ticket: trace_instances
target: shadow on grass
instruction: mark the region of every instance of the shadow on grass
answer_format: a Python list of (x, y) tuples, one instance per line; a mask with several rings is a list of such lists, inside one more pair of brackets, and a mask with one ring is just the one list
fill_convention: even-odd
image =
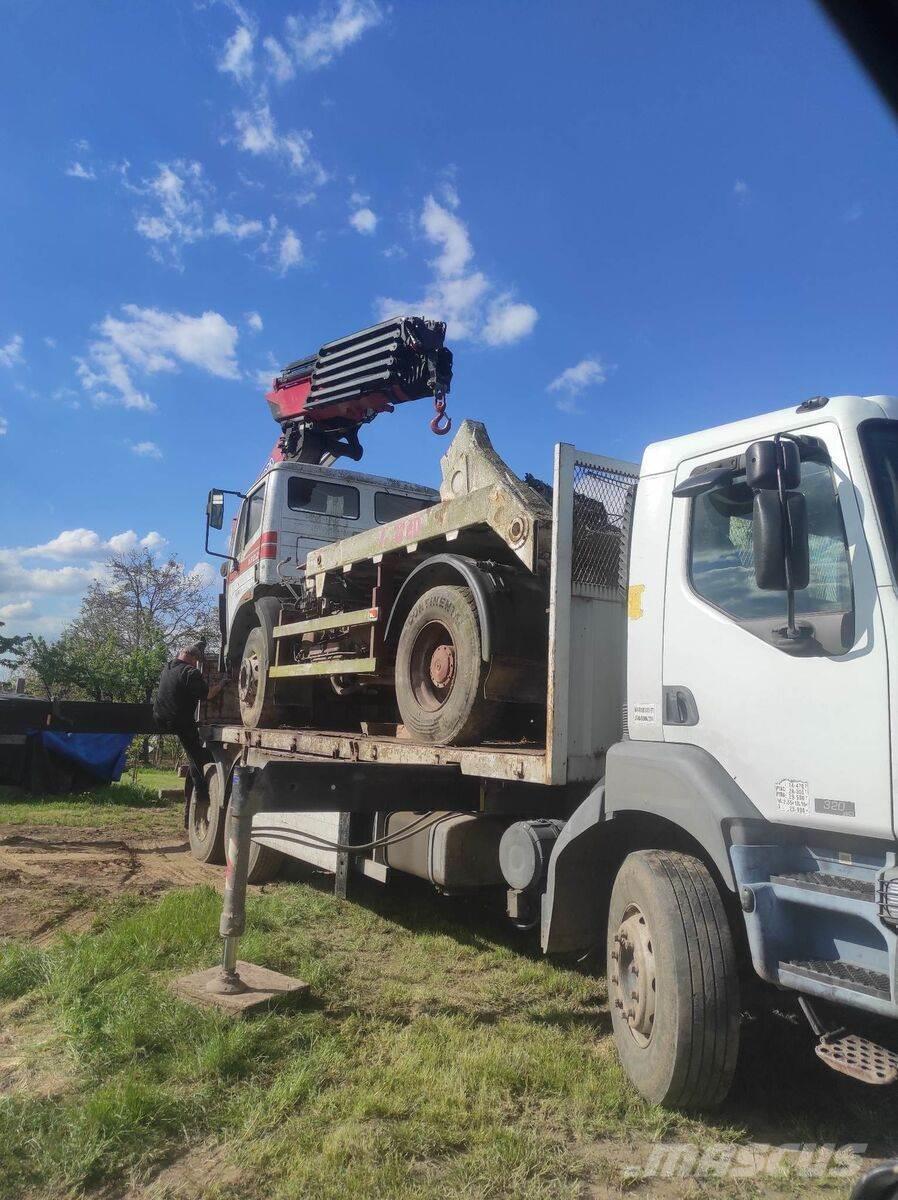
[[(883, 1088), (866, 1085), (826, 1068), (814, 1054), (815, 1038), (791, 995), (752, 986), (751, 1007), (743, 1016), (739, 1064), (733, 1089), (722, 1110), (703, 1119), (710, 1130), (720, 1130), (721, 1140), (730, 1141), (734, 1128), (748, 1141), (774, 1144), (861, 1144), (872, 1157), (898, 1156), (898, 1087)], [(543, 961), (536, 932), (522, 933), (510, 928), (502, 913), (501, 897), (442, 897), (421, 880), (395, 876), (387, 889), (365, 878), (351, 879), (351, 901), (410, 932), (446, 936), (477, 951), (505, 949), (534, 961)], [(604, 1006), (601, 1010), (529, 1012), (528, 1020), (563, 1030), (594, 1029), (597, 1036), (612, 1036), (610, 1015)], [(891, 1045), (897, 1038), (889, 1023), (866, 1021), (861, 1013), (845, 1018), (852, 1021), (851, 1030)], [(290, 878), (326, 893), (333, 891), (333, 878), (296, 863), (290, 865)], [(604, 966), (601, 953), (562, 965), (579, 974), (593, 977), (604, 993)], [(502, 1014), (486, 1011), (468, 1014), (481, 1025), (500, 1021)], [(594, 1002), (604, 1005), (604, 995)]]

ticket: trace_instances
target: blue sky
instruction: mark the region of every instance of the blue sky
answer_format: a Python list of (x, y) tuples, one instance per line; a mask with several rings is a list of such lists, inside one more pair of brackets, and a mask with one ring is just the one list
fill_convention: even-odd
[[(193, 564), (203, 560), (203, 504), (209, 486), (244, 487), (257, 473), (277, 435), (260, 381), (281, 364), (402, 306), (448, 317), (456, 368), (449, 412), (485, 419), (497, 448), (517, 470), (549, 475), (552, 444), (560, 439), (619, 457), (638, 458), (645, 443), (827, 393), (896, 391), (895, 212), (898, 148), (891, 117), (810, 0), (666, 4), (656, 0), (537, 3), (334, 0), (328, 4), (160, 1), (123, 4), (4, 0), (0, 71), (0, 265), (0, 618), (13, 630), (56, 634), (109, 549), (144, 544)], [(430, 435), (426, 401), (381, 418), (363, 433), (366, 469), (435, 484), (444, 443)]]

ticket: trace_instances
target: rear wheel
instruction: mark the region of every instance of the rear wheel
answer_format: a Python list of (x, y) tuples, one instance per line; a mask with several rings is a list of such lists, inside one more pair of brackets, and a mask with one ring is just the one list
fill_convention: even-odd
[(726, 1097), (734, 1075), (739, 1043), (740, 1006), (736, 957), (730, 927), (715, 882), (702, 861), (681, 853), (649, 850), (628, 855), (614, 882), (609, 909), (607, 976), (613, 1031), (622, 1066), (638, 1090), (651, 1102), (679, 1108), (704, 1109), (717, 1107)]
[(438, 744), (476, 744), (484, 737), (494, 717), (496, 706), (483, 698), (483, 685), (488, 666), (483, 660), (481, 634), (474, 599), (470, 589), (462, 586), (440, 585), (425, 592), (412, 607), (402, 628), (397, 645), (395, 679), (397, 701), (403, 723), (414, 736), (426, 742)]
[(191, 796), (188, 817), (188, 837), (192, 856), (200, 862), (222, 865), (225, 861), (224, 833), (225, 819), (224, 790), (224, 769), (220, 764), (212, 763), (205, 768), (205, 776), (208, 793), (208, 802), (199, 797), (194, 789)]
[(268, 674), (272, 659), (270, 642), (261, 626), (257, 626), (250, 630), (244, 646), (238, 678), (238, 694), (242, 723), (247, 728), (268, 728), (280, 724), (284, 718), (283, 710), (273, 702), (273, 683)]

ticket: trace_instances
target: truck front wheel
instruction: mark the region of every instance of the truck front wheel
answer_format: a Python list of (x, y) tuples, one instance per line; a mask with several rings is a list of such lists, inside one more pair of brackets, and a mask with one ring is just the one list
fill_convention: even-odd
[(739, 1043), (740, 1009), (737, 967), (732, 935), (718, 890), (705, 864), (690, 855), (650, 849), (629, 854), (615, 879), (610, 902), (607, 949), (607, 979), (613, 1031), (622, 1066), (637, 1089), (651, 1102), (683, 1109), (707, 1109), (717, 1107), (728, 1094), (735, 1069)]
[(430, 589), (417, 600), (409, 612), (399, 636), (396, 655), (395, 678), (397, 702), (403, 722), (413, 736), (425, 742), (446, 745), (477, 744), (485, 736), (497, 707), (483, 697), (483, 684), (488, 665), (483, 662), (481, 637), (475, 602), (469, 587), (442, 584)]

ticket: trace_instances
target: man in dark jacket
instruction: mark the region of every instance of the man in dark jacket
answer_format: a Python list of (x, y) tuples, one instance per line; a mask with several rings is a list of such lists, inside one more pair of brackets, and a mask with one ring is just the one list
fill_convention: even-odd
[(161, 732), (177, 734), (187, 757), (189, 771), (196, 794), (201, 798), (208, 800), (208, 793), (204, 773), (205, 767), (212, 762), (212, 757), (201, 741), (196, 720), (196, 707), (201, 700), (213, 698), (223, 689), (227, 681), (223, 679), (210, 688), (198, 669), (206, 648), (201, 642), (182, 650), (175, 659), (166, 664), (162, 671), (153, 707), (154, 718)]

